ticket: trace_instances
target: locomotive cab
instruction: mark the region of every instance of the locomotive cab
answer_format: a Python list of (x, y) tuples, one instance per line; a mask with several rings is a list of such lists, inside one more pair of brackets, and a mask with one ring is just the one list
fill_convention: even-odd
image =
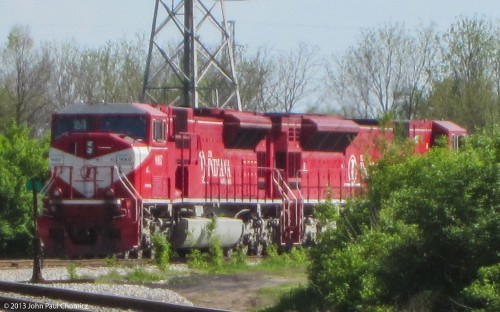
[[(44, 204), (44, 213), (39, 219), (40, 234), (47, 255), (65, 254), (74, 257), (107, 255), (127, 251), (140, 245), (142, 212), (140, 208), (144, 194), (152, 195), (154, 186), (152, 171), (160, 167), (161, 172), (165, 172), (163, 162), (166, 166), (166, 145), (167, 115), (146, 105), (138, 104), (101, 104), (93, 105), (75, 104), (67, 107), (53, 116), (52, 122), (51, 145), (49, 153), (51, 176), (44, 190), (46, 197)], [(155, 177), (160, 185), (167, 185), (165, 178), (160, 175)]]

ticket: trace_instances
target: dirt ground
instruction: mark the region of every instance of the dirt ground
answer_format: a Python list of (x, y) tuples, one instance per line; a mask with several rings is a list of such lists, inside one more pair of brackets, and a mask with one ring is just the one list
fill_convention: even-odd
[(254, 311), (258, 308), (262, 308), (262, 298), (259, 297), (258, 290), (264, 288), (270, 288), (285, 284), (305, 285), (307, 281), (305, 274), (291, 274), (288, 276), (279, 276), (261, 272), (246, 273), (225, 275), (193, 275), (172, 280), (169, 284), (168, 288), (176, 292), (187, 299), (191, 301), (194, 305), (234, 311)]

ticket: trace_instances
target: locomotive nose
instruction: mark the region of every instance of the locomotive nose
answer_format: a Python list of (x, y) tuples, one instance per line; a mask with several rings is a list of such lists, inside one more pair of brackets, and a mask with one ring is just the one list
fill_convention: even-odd
[(72, 241), (76, 244), (80, 244), (84, 245), (89, 244), (93, 244), (96, 242), (97, 236), (97, 231), (95, 228), (86, 226), (74, 226), (76, 227), (71, 227), (68, 232)]

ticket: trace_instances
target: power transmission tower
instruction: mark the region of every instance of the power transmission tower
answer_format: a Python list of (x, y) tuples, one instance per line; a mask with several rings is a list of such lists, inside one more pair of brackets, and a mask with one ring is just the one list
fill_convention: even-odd
[(150, 102), (197, 108), (203, 106), (230, 108), (241, 110), (241, 103), (236, 75), (232, 37), (232, 31), (226, 22), (224, 10), (224, 0), (156, 0), (147, 61), (140, 100)]

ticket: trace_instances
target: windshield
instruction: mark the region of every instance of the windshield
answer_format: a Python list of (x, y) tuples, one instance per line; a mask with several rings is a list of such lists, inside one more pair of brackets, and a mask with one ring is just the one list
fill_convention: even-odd
[(54, 132), (53, 134), (55, 138), (56, 138), (65, 133), (72, 132), (86, 132), (90, 131), (91, 127), (91, 121), (89, 117), (64, 117), (58, 119), (55, 124), (54, 128)]
[(120, 134), (124, 134), (137, 140), (146, 140), (146, 118), (139, 116), (108, 116), (101, 118), (99, 124), (99, 128), (101, 132), (107, 132)]
[(56, 138), (66, 133), (73, 132), (100, 132), (113, 133), (125, 135), (137, 140), (145, 141), (147, 133), (147, 122), (145, 117), (141, 116), (104, 116), (100, 117), (92, 116), (87, 116), (83, 117), (79, 116), (60, 116), (55, 122), (53, 132), (53, 137)]

